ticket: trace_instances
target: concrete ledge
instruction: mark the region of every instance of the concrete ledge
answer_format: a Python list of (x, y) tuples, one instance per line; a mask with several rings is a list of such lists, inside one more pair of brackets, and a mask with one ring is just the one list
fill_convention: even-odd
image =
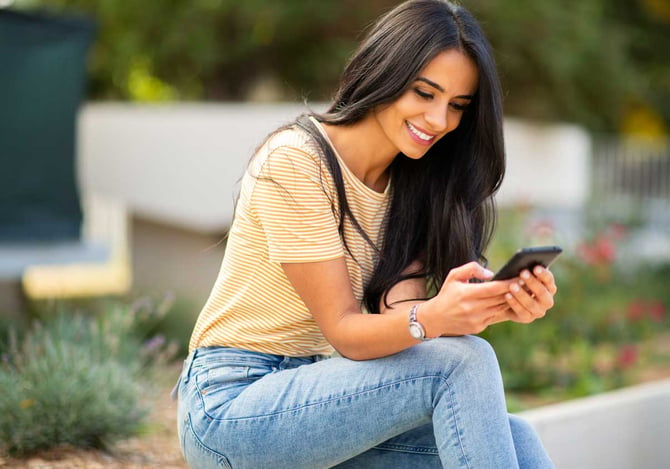
[(627, 469), (660, 468), (669, 467), (670, 455), (670, 378), (590, 397), (543, 407), (520, 413), (538, 432), (558, 469), (581, 469), (588, 468)]
[(192, 103), (156, 105), (137, 105), (122, 103), (88, 103), (79, 116), (78, 149), (78, 164), (79, 180), (84, 191), (107, 195), (124, 203), (132, 215), (157, 222), (203, 233), (221, 233), (228, 229), (232, 217), (237, 185), (254, 150), (268, 133), (305, 112), (307, 108), (299, 104), (222, 104)]
[[(254, 150), (268, 133), (306, 111), (306, 107), (298, 103), (256, 104), (228, 103), (183, 103), (164, 105), (138, 105), (118, 103), (87, 103), (79, 118), (79, 179), (84, 190), (108, 195), (123, 202), (133, 216), (202, 233), (218, 234), (227, 230), (231, 221), (237, 185)], [(556, 209), (575, 210), (582, 206), (589, 192), (590, 138), (582, 128), (565, 124), (539, 125), (513, 119), (505, 119), (505, 130), (508, 170), (498, 198), (501, 205), (529, 204)], [(327, 106), (322, 103), (314, 103), (313, 108), (319, 112)]]
[(118, 201), (92, 194), (85, 194), (82, 200), (84, 211), (84, 218), (82, 238), (108, 247), (108, 255), (104, 260), (88, 261), (80, 261), (69, 259), (55, 263), (30, 265), (26, 268), (22, 278), (23, 289), (27, 297), (35, 299), (65, 298), (123, 294), (130, 289), (132, 278), (129, 235), (128, 216), (125, 207)]

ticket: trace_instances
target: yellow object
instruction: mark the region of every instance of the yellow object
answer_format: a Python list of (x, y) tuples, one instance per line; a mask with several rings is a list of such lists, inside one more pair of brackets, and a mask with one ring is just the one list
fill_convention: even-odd
[(659, 112), (649, 106), (642, 104), (634, 104), (629, 107), (623, 118), (621, 129), (623, 134), (627, 137), (654, 139), (662, 138), (668, 134), (662, 117)]
[(55, 265), (32, 266), (26, 269), (23, 278), (23, 288), (26, 295), (32, 299), (65, 298), (100, 296), (120, 294), (124, 294), (130, 289), (132, 275), (129, 261), (123, 259), (119, 259), (105, 264), (77, 264)]
[(22, 279), (23, 289), (28, 298), (35, 299), (70, 298), (126, 294), (132, 285), (132, 271), (130, 254), (127, 217), (125, 207), (115, 202), (98, 197), (89, 196), (83, 199), (84, 213), (83, 238), (106, 244), (110, 249), (110, 254), (106, 262), (57, 264), (29, 266), (25, 271)]
[(670, 0), (643, 0), (642, 3), (645, 8), (649, 13), (651, 15), (658, 20), (668, 23), (670, 23)]

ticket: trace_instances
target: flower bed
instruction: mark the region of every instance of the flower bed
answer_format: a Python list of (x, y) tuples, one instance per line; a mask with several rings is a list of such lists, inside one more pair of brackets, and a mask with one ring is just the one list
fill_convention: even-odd
[[(513, 396), (533, 396), (552, 401), (584, 396), (632, 384), (644, 378), (642, 370), (667, 369), (670, 362), (667, 346), (670, 321), (667, 311), (670, 304), (670, 265), (662, 263), (650, 264), (623, 256), (623, 248), (628, 238), (629, 227), (618, 224), (605, 225), (571, 246), (566, 246), (548, 221), (534, 219), (526, 208), (502, 213), (502, 223), (490, 254), (494, 266), (518, 247), (531, 244), (564, 244), (565, 252), (552, 267), (559, 288), (554, 307), (545, 318), (525, 326), (512, 323), (499, 324), (490, 328), (484, 334), (494, 345), (500, 360), (506, 387)], [(512, 409), (527, 407), (513, 398)]]

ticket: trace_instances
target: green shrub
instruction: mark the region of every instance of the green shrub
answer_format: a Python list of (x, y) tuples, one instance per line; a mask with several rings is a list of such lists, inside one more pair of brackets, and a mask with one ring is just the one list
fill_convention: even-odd
[(559, 290), (555, 298), (555, 305), (544, 318), (527, 325), (503, 323), (491, 327), (482, 334), (492, 343), (498, 355), (506, 387), (510, 392), (541, 394), (551, 394), (557, 399), (587, 395), (633, 383), (639, 365), (656, 359), (655, 352), (649, 345), (654, 337), (670, 331), (670, 319), (667, 313), (670, 302), (670, 267), (666, 265), (649, 266), (642, 263), (634, 268), (620, 258), (621, 248), (626, 243), (628, 227), (620, 225), (604, 225), (573, 245), (561, 240), (548, 222), (533, 221), (529, 210), (517, 210), (510, 213), (503, 212), (501, 226), (489, 256), (494, 269), (516, 248), (530, 244), (564, 244), (565, 252), (552, 268)]
[(148, 409), (143, 397), (152, 366), (169, 358), (172, 350), (159, 336), (148, 340), (138, 331), (149, 308), (117, 303), (107, 307), (104, 314), (96, 315), (60, 310), (51, 317), (36, 321), (24, 335), (10, 334), (9, 349), (2, 357), (0, 374), (0, 451), (12, 454), (24, 454), (63, 444), (85, 447), (106, 448), (118, 440), (137, 434), (140, 429)]

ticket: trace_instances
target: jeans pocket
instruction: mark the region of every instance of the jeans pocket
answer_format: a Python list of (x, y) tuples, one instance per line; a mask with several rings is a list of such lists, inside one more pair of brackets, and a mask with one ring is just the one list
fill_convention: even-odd
[(221, 416), (217, 414), (217, 410), (236, 397), (249, 385), (258, 379), (273, 371), (272, 367), (263, 366), (255, 364), (244, 365), (238, 364), (218, 364), (210, 367), (202, 371), (195, 376), (195, 383), (199, 394), (203, 403), (203, 409), (206, 415), (212, 418), (220, 418)]
[(233, 469), (226, 457), (204, 445), (195, 433), (192, 427), (190, 416), (185, 420), (182, 432), (182, 439), (181, 443), (182, 451), (185, 460), (190, 467), (201, 469)]

